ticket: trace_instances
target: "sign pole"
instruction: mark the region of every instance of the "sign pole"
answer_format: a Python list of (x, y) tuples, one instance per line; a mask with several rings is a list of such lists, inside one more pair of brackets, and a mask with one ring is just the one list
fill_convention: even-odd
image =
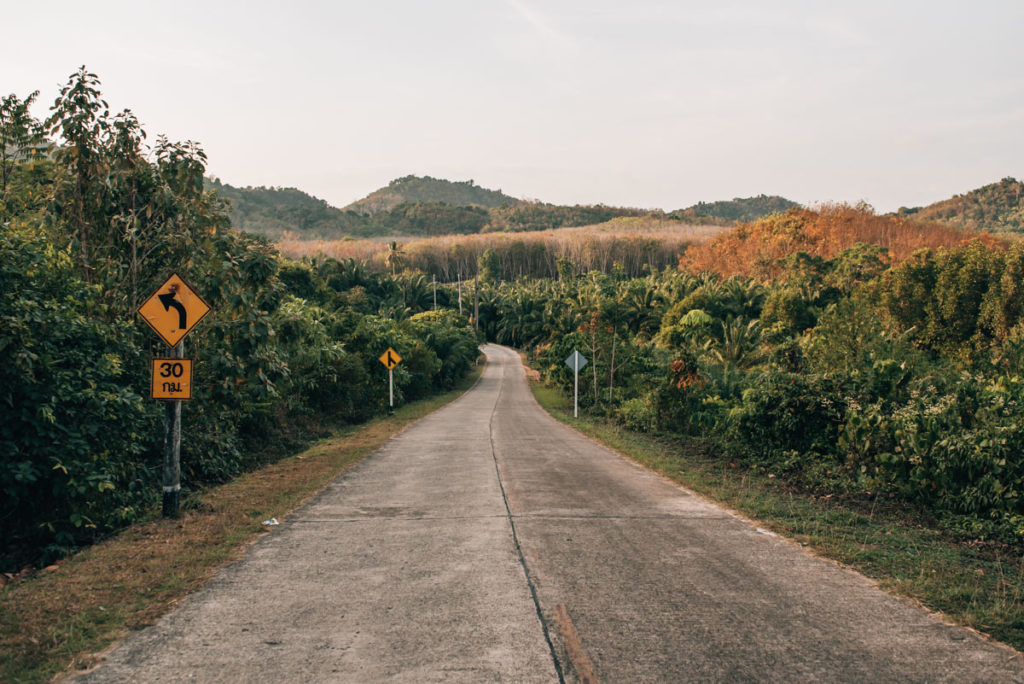
[(393, 349), (389, 347), (378, 359), (388, 369), (389, 389), (389, 406), (388, 415), (393, 415), (394, 411), (394, 392), (393, 371), (397, 364), (401, 362), (401, 356)]
[(578, 418), (578, 388), (579, 366), (578, 358), (574, 358), (574, 418)]
[[(180, 457), (181, 435), (181, 414), (182, 402), (177, 400), (167, 402), (165, 409), (165, 450), (163, 468), (163, 491), (162, 514), (165, 518), (177, 518), (180, 495)], [(184, 359), (184, 345), (182, 340), (173, 349), (172, 358)]]
[(574, 418), (578, 418), (578, 389), (579, 371), (587, 364), (588, 360), (580, 354), (578, 350), (574, 350), (570, 356), (565, 359), (565, 363), (574, 371)]

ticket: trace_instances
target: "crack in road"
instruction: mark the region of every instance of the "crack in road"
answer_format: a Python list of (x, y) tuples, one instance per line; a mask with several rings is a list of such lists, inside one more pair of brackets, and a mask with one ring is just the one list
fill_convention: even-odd
[(505, 519), (508, 515), (447, 516), (412, 516), (408, 517), (383, 515), (385, 516), (372, 516), (358, 517), (305, 519), (287, 520), (286, 524), (299, 523), (351, 523), (374, 522), (389, 520), (398, 522), (433, 521), (483, 520), (492, 519)]
[(610, 520), (638, 521), (643, 520), (715, 520), (730, 521), (735, 519), (727, 516), (687, 515), (617, 515), (524, 514), (505, 514), (501, 515), (451, 516), (389, 516), (385, 515), (356, 517), (305, 519), (288, 520), (287, 524), (304, 523), (348, 523), (377, 522), (387, 520), (406, 522), (411, 521), (436, 521), (481, 520), (504, 518), (515, 520), (593, 520), (597, 521)]
[(514, 547), (529, 590), (558, 679), (559, 684), (565, 684), (565, 678), (561, 664), (558, 659), (548, 626), (543, 615), (536, 586), (526, 562), (515, 525), (515, 518), (512, 514), (506, 489), (502, 479), (494, 442), (494, 418), (504, 386), (505, 372), (505, 366), (502, 364), (499, 382), (499, 387), (488, 423), (490, 449), (496, 476), (501, 493), (512, 535)]

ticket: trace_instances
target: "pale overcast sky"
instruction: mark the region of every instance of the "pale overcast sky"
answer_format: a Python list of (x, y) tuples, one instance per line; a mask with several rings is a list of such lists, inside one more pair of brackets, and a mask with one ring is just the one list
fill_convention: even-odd
[(881, 211), (926, 204), (1024, 171), (1024, 2), (1017, 0), (675, 2), (650, 0), (445, 0), (169, 2), (5, 2), (0, 94), (40, 91), (41, 117), (70, 73), (82, 64), (98, 74), (112, 109), (132, 108), (150, 135), (200, 141), (209, 156), (209, 172), (234, 185), (294, 186), (342, 206), (404, 174), (474, 181), (513, 195), (558, 203), (596, 203), (669, 209), (740, 196), (779, 194), (803, 203), (866, 200)]

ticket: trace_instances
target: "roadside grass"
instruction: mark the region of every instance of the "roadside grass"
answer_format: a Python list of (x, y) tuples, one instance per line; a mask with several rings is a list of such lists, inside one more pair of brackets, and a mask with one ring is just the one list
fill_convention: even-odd
[(221, 565), (241, 557), (246, 547), (263, 534), (262, 520), (283, 516), (309, 500), (330, 482), (410, 424), (457, 398), (476, 382), (483, 370), (480, 364), (451, 392), (396, 408), (394, 416), (374, 418), (366, 424), (331, 428), (331, 435), (302, 452), (241, 476), (226, 484), (200, 492), (183, 503), (183, 515), (175, 520), (156, 519), (129, 527), (113, 537), (59, 562), (53, 570), (37, 572), (0, 590), (0, 682), (43, 682), (60, 674), (88, 668), (96, 661), (95, 655), (129, 630), (151, 624), (187, 595), (206, 583)]
[(777, 478), (715, 457), (710, 446), (697, 441), (638, 434), (615, 424), (581, 414), (579, 420), (572, 417), (572, 401), (556, 389), (531, 380), (530, 385), (539, 404), (552, 416), (695, 492), (757, 520), (758, 524), (814, 550), (817, 554), (842, 563), (877, 581), (886, 591), (916, 600), (958, 623), (975, 629), (1018, 649), (1024, 649), (1024, 563), (1019, 549), (958, 538), (942, 531), (920, 511), (885, 500), (874, 501), (817, 497), (792, 490)]

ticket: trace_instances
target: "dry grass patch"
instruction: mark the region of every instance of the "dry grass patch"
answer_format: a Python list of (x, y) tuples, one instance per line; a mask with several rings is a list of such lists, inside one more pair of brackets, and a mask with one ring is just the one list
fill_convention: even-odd
[(224, 564), (241, 556), (245, 548), (263, 533), (262, 520), (282, 516), (306, 502), (339, 475), (411, 423), (458, 397), (479, 377), (483, 367), (478, 367), (455, 391), (399, 408), (391, 418), (380, 417), (364, 425), (344, 428), (304, 452), (242, 476), (225, 485), (208, 490), (185, 502), (183, 516), (174, 520), (159, 519), (130, 527), (117, 535), (57, 564), (54, 568), (17, 581), (0, 590), (0, 682), (44, 681), (64, 671), (86, 668), (94, 663), (94, 654), (128, 631), (152, 623), (188, 594), (203, 585)]

